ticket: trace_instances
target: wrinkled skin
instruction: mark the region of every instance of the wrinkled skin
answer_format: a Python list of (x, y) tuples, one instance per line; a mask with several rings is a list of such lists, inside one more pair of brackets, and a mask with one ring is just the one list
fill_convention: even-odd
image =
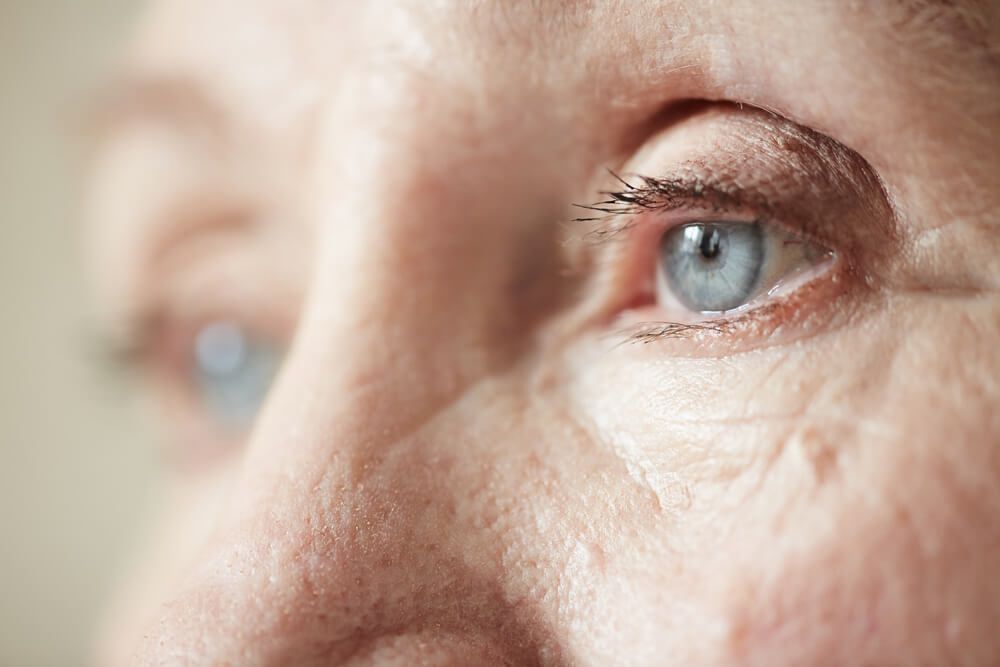
[[(218, 436), (155, 357), (147, 380), (164, 411), (171, 466), (169, 503), (137, 574), (127, 582), (100, 647), (108, 664), (329, 665), (1000, 665), (1000, 59), (1000, 16), (995, 4), (769, 2), (410, 0), (332, 3), (297, 0), (158, 0), (151, 9), (128, 56), (126, 87), (104, 119), (90, 211), (98, 291), (107, 320), (117, 327), (153, 302), (170, 302), (151, 329), (221, 311), (287, 344), (285, 364), (251, 430), (238, 438)], [(607, 171), (661, 178), (694, 171), (745, 193), (738, 211), (812, 229), (838, 257), (832, 270), (721, 326), (629, 339), (634, 323), (682, 319), (662, 304), (634, 305), (644, 276), (654, 272), (657, 225), (698, 216), (697, 206), (574, 218), (618, 184)], [(599, 229), (629, 219), (615, 235)]]

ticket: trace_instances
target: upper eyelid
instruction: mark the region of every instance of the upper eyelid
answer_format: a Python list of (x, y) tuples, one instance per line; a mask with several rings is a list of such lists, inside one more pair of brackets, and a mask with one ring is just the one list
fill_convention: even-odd
[[(581, 235), (584, 239), (600, 243), (615, 239), (639, 226), (646, 226), (648, 216), (674, 213), (672, 223), (700, 222), (753, 222), (778, 228), (801, 239), (831, 248), (853, 263), (851, 247), (857, 245), (857, 229), (840, 224), (842, 217), (833, 226), (830, 211), (842, 207), (841, 202), (831, 203), (831, 209), (824, 208), (824, 196), (813, 192), (808, 195), (808, 200), (816, 200), (816, 204), (807, 211), (803, 209), (801, 197), (792, 192), (769, 196), (753, 187), (738, 187), (728, 180), (694, 174), (696, 167), (682, 166), (680, 170), (684, 175), (677, 177), (654, 177), (638, 174), (629, 174), (624, 178), (609, 168), (608, 173), (623, 187), (616, 190), (602, 190), (597, 193), (605, 198), (592, 204), (573, 204), (573, 206), (596, 214), (572, 219), (573, 224), (592, 225)], [(655, 221), (649, 221), (662, 231), (665, 225)]]
[(222, 235), (246, 238), (260, 232), (265, 220), (260, 212), (261, 207), (251, 203), (239, 202), (235, 201), (204, 199), (203, 201), (176, 207), (165, 215), (167, 222), (161, 225), (156, 234), (151, 234), (146, 255), (150, 265), (160, 263), (168, 256), (178, 250), (211, 237), (217, 237)]
[[(599, 192), (604, 197), (595, 202), (575, 205), (591, 214), (578, 217), (575, 221), (600, 227), (587, 236), (602, 241), (634, 227), (636, 223), (661, 220), (658, 214), (676, 212), (679, 218), (686, 209), (693, 214), (740, 216), (781, 227), (804, 238), (842, 250), (861, 253), (870, 250), (862, 247), (862, 237), (871, 238), (877, 234), (887, 241), (897, 236), (897, 215), (888, 200), (885, 187), (879, 175), (863, 157), (831, 137), (777, 116), (736, 107), (714, 106), (710, 114), (688, 121), (694, 124), (692, 138), (708, 132), (709, 140), (684, 145), (680, 153), (661, 150), (659, 146), (670, 146), (682, 126), (670, 127), (668, 134), (651, 136), (651, 152), (635, 155), (644, 162), (653, 161), (655, 177), (632, 172), (623, 175), (607, 170), (618, 186)], [(864, 225), (844, 224), (849, 220), (863, 219)]]

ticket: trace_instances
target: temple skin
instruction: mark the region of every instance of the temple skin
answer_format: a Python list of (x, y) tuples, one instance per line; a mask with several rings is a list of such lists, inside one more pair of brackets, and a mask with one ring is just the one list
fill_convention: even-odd
[[(155, 0), (138, 28), (100, 128), (87, 226), (101, 316), (121, 328), (165, 289), (185, 308), (251, 313), (247, 324), (271, 330), (289, 347), (282, 370), (247, 437), (212, 456), (185, 416), (166, 420), (164, 438), (185, 462), (171, 467), (167, 503), (107, 621), (98, 659), (108, 665), (987, 665), (1000, 663), (1000, 160), (1000, 16), (994, 3), (864, 3), (644, 0), (629, 2)], [(590, 244), (569, 221), (614, 183), (607, 170), (660, 177), (692, 172), (751, 193), (792, 224), (811, 224), (849, 264), (841, 280), (822, 278), (761, 318), (639, 345), (616, 340), (616, 320), (655, 240)], [(185, 284), (205, 272), (213, 288)]]

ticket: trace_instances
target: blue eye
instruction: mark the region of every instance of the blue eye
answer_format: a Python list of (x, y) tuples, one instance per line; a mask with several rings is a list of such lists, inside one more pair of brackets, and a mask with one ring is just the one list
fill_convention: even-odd
[(207, 413), (222, 426), (229, 429), (242, 430), (249, 427), (265, 398), (281, 362), (281, 351), (276, 345), (256, 337), (238, 324), (221, 321), (206, 325), (197, 333), (194, 344), (194, 383)]
[(831, 254), (824, 248), (755, 222), (699, 222), (677, 226), (663, 235), (660, 248), (658, 282), (661, 298), (667, 292), (688, 310), (704, 313), (726, 312), (744, 306), (761, 294), (770, 293), (784, 280), (829, 258)]

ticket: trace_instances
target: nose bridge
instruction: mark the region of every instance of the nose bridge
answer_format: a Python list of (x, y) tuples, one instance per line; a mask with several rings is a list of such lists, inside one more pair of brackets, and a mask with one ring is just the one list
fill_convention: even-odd
[[(389, 124), (393, 95), (377, 113), (352, 98), (336, 98), (326, 112), (311, 199), (322, 236), (310, 296), (285, 367), (248, 446), (242, 477), (185, 593), (168, 608), (156, 639), (215, 661), (245, 664), (340, 664), (372, 647), (378, 637), (414, 628), (457, 636), (472, 626), (519, 634), (507, 617), (502, 593), (492, 583), (488, 564), (496, 554), (472, 552), (479, 548), (455, 519), (464, 479), (453, 459), (463, 446), (461, 419), (451, 408), (467, 388), (509, 362), (514, 352), (489, 340), (503, 290), (509, 257), (482, 210), (495, 211), (486, 191), (450, 173), (469, 151), (434, 149), (444, 128), (424, 117)], [(534, 662), (523, 642), (494, 637), (477, 648), (455, 643), (448, 654), (484, 664), (514, 658), (518, 665)], [(453, 601), (464, 600), (461, 614)]]
[[(510, 281), (510, 243), (496, 229), (497, 218), (504, 216), (505, 184), (485, 189), (479, 184), (492, 181), (490, 171), (503, 174), (507, 163), (482, 159), (472, 129), (460, 141), (453, 126), (464, 105), (435, 105), (435, 114), (413, 100), (435, 88), (422, 74), (390, 63), (376, 70), (362, 69), (344, 77), (321, 111), (306, 206), (319, 232), (314, 271), (306, 303), (280, 383), (257, 432), (252, 449), (269, 459), (271, 448), (289, 438), (288, 423), (296, 424), (291, 435), (311, 457), (331, 450), (338, 459), (334, 468), (365, 473), (367, 463), (352, 458), (410, 438), (469, 386), (509, 362), (511, 354), (488, 343), (501, 315), (505, 284)], [(286, 445), (278, 445), (290, 466), (299, 465)], [(469, 177), (469, 164), (474, 161), (475, 177)], [(436, 85), (445, 98), (445, 83)]]
[[(184, 593), (165, 610), (164, 621), (154, 634), (158, 660), (164, 649), (187, 651), (212, 664), (348, 664), (348, 659), (379, 649), (379, 641), (404, 629), (454, 634), (456, 645), (447, 649), (449, 664), (502, 664), (510, 655), (496, 653), (505, 642), (489, 640), (483, 647), (467, 646), (458, 639), (470, 625), (512, 632), (502, 594), (494, 587), (489, 567), (467, 567), (465, 557), (489, 563), (494, 556), (480, 550), (455, 517), (457, 497), (469, 481), (452, 466), (452, 456), (463, 448), (462, 419), (453, 406), (467, 382), (462, 372), (448, 367), (436, 350), (428, 348), (423, 355), (408, 351), (407, 336), (421, 337), (418, 320), (394, 320), (393, 309), (354, 317), (330, 314), (324, 303), (310, 305), (280, 378), (248, 444), (242, 474)], [(351, 303), (353, 290), (367, 291), (376, 302), (388, 297), (378, 290), (393, 288), (394, 280), (373, 286), (360, 280), (335, 292)], [(461, 600), (469, 606), (460, 616), (453, 601)], [(515, 664), (533, 663), (524, 653)]]
[[(387, 72), (360, 71), (346, 79), (323, 112), (307, 206), (320, 233), (315, 273), (293, 351), (289, 375), (312, 378), (323, 368), (322, 385), (345, 406), (372, 403), (378, 410), (347, 408), (346, 422), (362, 419), (384, 433), (410, 432), (471, 385), (510, 366), (524, 350), (524, 331), (537, 313), (526, 310), (553, 298), (557, 286), (537, 276), (557, 275), (558, 247), (546, 242), (525, 244), (526, 235), (538, 236), (531, 203), (525, 203), (530, 170), (514, 168), (529, 137), (507, 132), (500, 146), (490, 120), (480, 119), (481, 101), (462, 102), (464, 90), (454, 81), (428, 81), (425, 73), (394, 66)], [(341, 409), (327, 402), (319, 410), (329, 413)], [(432, 106), (418, 102), (428, 95), (436, 97)]]
[(504, 540), (484, 527), (492, 520), (477, 510), (493, 459), (481, 442), (464, 434), (470, 414), (459, 399), (440, 401), (441, 392), (424, 393), (388, 367), (378, 371), (348, 349), (341, 367), (318, 373), (308, 340), (293, 355), (248, 449), (244, 471), (211, 544), (206, 547), (183, 593), (164, 609), (161, 622), (146, 638), (143, 650), (161, 660), (170, 655), (194, 656), (193, 663), (262, 665), (363, 664), (412, 664), (412, 657), (433, 648), (424, 664), (539, 664), (537, 641), (544, 635), (526, 602), (512, 602), (501, 581)]

